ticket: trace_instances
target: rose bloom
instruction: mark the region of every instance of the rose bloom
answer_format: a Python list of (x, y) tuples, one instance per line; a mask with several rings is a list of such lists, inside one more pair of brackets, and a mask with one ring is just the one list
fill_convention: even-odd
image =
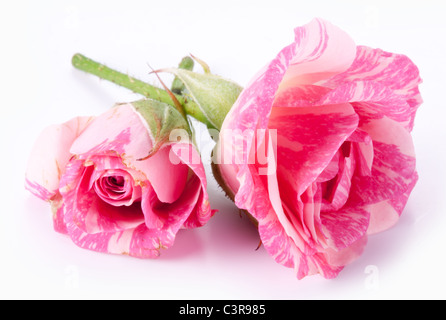
[[(357, 46), (345, 32), (325, 21), (317, 19), (295, 30), (295, 41), (280, 52), (277, 57), (259, 72), (241, 94), (224, 121), (216, 150), (223, 162), (213, 168), (223, 187), (238, 207), (247, 211), (256, 220), (263, 245), (278, 263), (295, 269), (298, 279), (318, 273), (327, 278), (335, 278), (343, 267), (361, 254), (367, 242), (367, 236), (387, 229), (396, 223), (417, 180), (414, 149), (410, 132), (413, 128), (415, 113), (422, 100), (417, 87), (421, 81), (417, 67), (405, 56), (363, 46)], [(267, 162), (257, 155), (261, 149)], [(224, 161), (227, 153), (232, 161)]]
[(116, 106), (98, 117), (78, 117), (60, 125), (51, 126), (45, 129), (37, 140), (29, 160), (26, 176), (26, 188), (41, 199), (49, 201), (52, 206), (55, 231), (69, 235), (74, 243), (83, 248), (105, 253), (124, 254), (140, 258), (154, 258), (160, 255), (160, 251), (173, 245), (178, 229), (199, 227), (206, 223), (212, 214), (207, 196), (205, 172), (197, 151), (192, 144), (178, 143), (165, 143), (150, 157), (145, 160), (155, 143), (147, 123), (131, 104), (122, 104)]

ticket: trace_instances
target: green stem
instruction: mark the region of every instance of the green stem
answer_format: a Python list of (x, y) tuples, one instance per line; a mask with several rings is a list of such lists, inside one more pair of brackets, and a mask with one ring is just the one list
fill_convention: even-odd
[[(170, 105), (176, 108), (175, 104), (167, 91), (139, 80), (128, 75), (112, 69), (102, 64), (92, 60), (79, 53), (73, 56), (72, 61), (72, 65), (76, 68), (83, 71), (97, 76), (102, 79), (112, 82), (120, 86), (124, 87), (144, 96)], [(188, 114), (211, 128), (213, 127), (202, 113), (198, 106), (195, 102), (177, 94), (174, 95)]]

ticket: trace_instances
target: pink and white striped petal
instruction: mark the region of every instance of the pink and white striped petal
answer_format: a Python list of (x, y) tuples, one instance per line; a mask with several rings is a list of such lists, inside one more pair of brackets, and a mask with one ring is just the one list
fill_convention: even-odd
[(314, 182), (329, 164), (341, 146), (357, 128), (359, 119), (353, 108), (350, 104), (340, 104), (327, 106), (300, 108), (282, 108), (274, 107), (270, 117), (269, 128), (277, 130), (278, 175), (281, 183), (293, 186), (295, 194), (300, 195)]
[(50, 200), (58, 193), (59, 183), (61, 176), (64, 172), (65, 166), (71, 158), (69, 151), (72, 144), (78, 137), (89, 125), (94, 117), (76, 117), (62, 124), (49, 126), (40, 134), (35, 143), (30, 155), (27, 166), (26, 173), (25, 187), (36, 196), (44, 200)]
[(115, 232), (91, 234), (86, 233), (76, 225), (73, 221), (69, 220), (67, 224), (68, 233), (74, 243), (82, 248), (104, 253), (124, 255), (128, 255), (134, 257), (143, 259), (154, 258), (158, 258), (160, 254), (160, 250), (164, 248), (163, 243), (171, 243), (173, 235), (167, 234), (154, 230), (149, 230), (143, 223), (134, 228)]
[(367, 176), (355, 175), (352, 180), (352, 186), (350, 200), (351, 204), (364, 205), (371, 205), (371, 221), (368, 233), (375, 233), (386, 229), (394, 225), (405, 207), (408, 197), (417, 182), (418, 176), (416, 172), (416, 162), (414, 149), (411, 136), (409, 132), (397, 122), (387, 118), (384, 118), (371, 121), (361, 127), (372, 137), (374, 154), (373, 163), (371, 170), (371, 175)]
[(319, 81), (330, 77), (336, 74), (346, 71), (350, 66), (354, 60), (356, 53), (356, 45), (349, 35), (329, 22), (319, 19), (315, 19), (302, 27), (295, 28), (295, 45), (292, 59), (288, 67), (285, 75), (280, 85), (277, 95), (280, 95), (282, 91), (302, 85), (314, 84)]
[(163, 230), (167, 230), (175, 235), (185, 222), (193, 212), (201, 193), (203, 192), (199, 178), (193, 174), (187, 183), (181, 196), (174, 203), (163, 203), (157, 198), (155, 194), (148, 192), (148, 195), (143, 191), (141, 206), (144, 213), (145, 221), (146, 226), (150, 229)]
[[(318, 82), (317, 84), (325, 87), (334, 88), (359, 81), (367, 81), (379, 84), (391, 90), (396, 95), (407, 102), (408, 106), (405, 117), (407, 120), (405, 126), (409, 131), (412, 130), (416, 110), (422, 102), (422, 99), (419, 91), (418, 86), (422, 81), (419, 74), (419, 71), (415, 64), (405, 55), (386, 52), (380, 49), (375, 49), (364, 46), (358, 46), (355, 59), (350, 68), (344, 72), (337, 75), (327, 80)], [(388, 107), (393, 107), (389, 104)]]
[(348, 102), (352, 103), (356, 111), (361, 118), (361, 122), (365, 122), (371, 119), (381, 118), (385, 116), (398, 122), (406, 128), (411, 121), (414, 115), (410, 106), (404, 98), (389, 88), (377, 82), (369, 81), (357, 81), (344, 84), (331, 91), (320, 99), (318, 104), (323, 105), (337, 103), (343, 103)]
[[(198, 189), (198, 198), (196, 199), (194, 207), (183, 224), (183, 228), (193, 228), (200, 227), (207, 223), (210, 218), (215, 214), (216, 210), (212, 210), (210, 205), (209, 198), (207, 191), (207, 182), (206, 173), (199, 153), (196, 147), (192, 144), (176, 143), (171, 145), (171, 156), (176, 156), (182, 163), (188, 167), (190, 172), (192, 172), (195, 178), (189, 178), (189, 183), (192, 189), (187, 191), (185, 187), (185, 192), (192, 192), (190, 196), (195, 195), (194, 187)], [(193, 185), (197, 184), (197, 186)]]

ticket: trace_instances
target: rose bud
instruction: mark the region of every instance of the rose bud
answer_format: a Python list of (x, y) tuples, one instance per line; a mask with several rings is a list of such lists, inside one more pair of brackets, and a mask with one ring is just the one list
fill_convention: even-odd
[(190, 141), (184, 138), (178, 141), (176, 131), (190, 135), (189, 124), (176, 109), (166, 104), (152, 100), (141, 100), (133, 103), (119, 104), (97, 117), (78, 117), (60, 125), (54, 125), (45, 129), (37, 140), (30, 157), (26, 174), (26, 188), (38, 197), (51, 203), (55, 230), (69, 235), (73, 242), (83, 248), (105, 253), (124, 254), (140, 258), (154, 258), (159, 256), (160, 250), (172, 247), (178, 230), (203, 226), (213, 214), (208, 201), (205, 172), (197, 149)]

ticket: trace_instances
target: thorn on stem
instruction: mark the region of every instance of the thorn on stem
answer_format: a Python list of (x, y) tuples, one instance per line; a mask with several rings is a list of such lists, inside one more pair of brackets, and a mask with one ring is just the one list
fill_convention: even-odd
[(154, 70), (148, 63), (149, 68), (153, 71), (148, 74), (150, 74), (154, 73), (160, 82), (163, 87), (169, 95), (173, 102), (176, 108), (185, 119), (187, 119), (186, 114), (183, 108), (183, 107), (176, 97), (174, 93), (166, 86), (158, 74), (159, 70)]

